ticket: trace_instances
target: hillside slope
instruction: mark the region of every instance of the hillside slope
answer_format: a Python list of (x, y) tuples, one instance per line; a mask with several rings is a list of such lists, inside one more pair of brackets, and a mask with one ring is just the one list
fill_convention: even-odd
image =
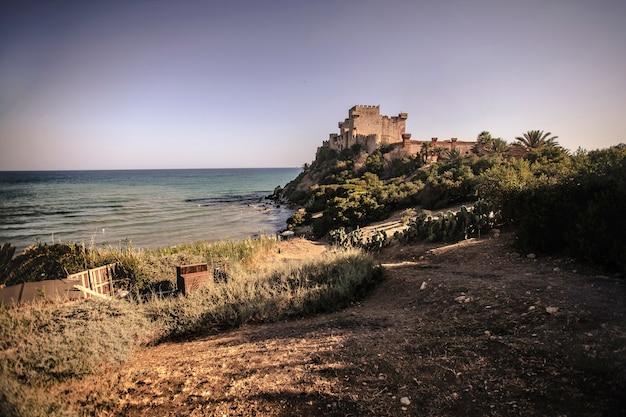
[[(571, 415), (588, 416), (626, 414), (626, 282), (580, 270), (570, 261), (555, 259), (532, 259), (516, 254), (511, 247), (511, 235), (503, 234), (500, 238), (465, 241), (454, 245), (391, 246), (378, 256), (387, 269), (387, 280), (365, 300), (343, 311), (299, 320), (261, 325), (248, 325), (236, 330), (178, 343), (168, 343), (142, 350), (126, 364), (104, 370), (103, 374), (59, 388), (57, 395), (85, 413), (101, 410), (101, 415), (148, 416), (399, 416)], [(281, 250), (281, 257), (313, 250), (323, 256), (323, 248), (303, 240)]]

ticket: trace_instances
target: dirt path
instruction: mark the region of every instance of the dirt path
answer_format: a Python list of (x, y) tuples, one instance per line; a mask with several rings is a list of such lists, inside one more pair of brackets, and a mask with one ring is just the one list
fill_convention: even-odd
[[(101, 415), (122, 416), (500, 416), (600, 416), (626, 415), (626, 281), (579, 272), (574, 264), (563, 260), (529, 259), (516, 254), (510, 247), (510, 235), (494, 239), (472, 240), (449, 246), (396, 246), (379, 255), (387, 270), (387, 280), (364, 301), (340, 312), (306, 319), (263, 325), (246, 326), (228, 333), (145, 349), (123, 366), (108, 369), (104, 374), (79, 382), (59, 394), (88, 414), (95, 412), (94, 404), (104, 405)], [(99, 390), (88, 388), (98, 384)]]

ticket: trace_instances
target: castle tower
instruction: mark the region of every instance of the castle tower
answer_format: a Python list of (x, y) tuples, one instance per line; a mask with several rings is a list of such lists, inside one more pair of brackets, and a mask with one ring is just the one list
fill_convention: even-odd
[(406, 120), (408, 116), (406, 113), (401, 113), (397, 116), (392, 117), (380, 115), (380, 106), (362, 105), (357, 105), (349, 109), (349, 115), (344, 121), (338, 123), (339, 133), (338, 135), (331, 134), (329, 138), (329, 146), (334, 149), (339, 150), (349, 148), (356, 144), (363, 146), (368, 152), (372, 152), (381, 146), (395, 143), (399, 143), (403, 142), (402, 135), (405, 131)]
[(409, 133), (403, 133), (402, 135), (403, 145), (403, 149), (410, 152), (411, 144), (410, 140), (412, 135)]

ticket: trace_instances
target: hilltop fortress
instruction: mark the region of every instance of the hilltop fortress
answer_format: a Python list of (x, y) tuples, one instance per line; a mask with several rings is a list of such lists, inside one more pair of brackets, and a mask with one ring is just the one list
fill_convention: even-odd
[[(437, 148), (443, 148), (450, 151), (456, 150), (462, 155), (470, 154), (475, 142), (459, 141), (455, 138), (439, 141), (437, 137), (427, 141), (411, 140), (411, 134), (405, 133), (407, 113), (401, 113), (392, 117), (380, 115), (380, 106), (362, 105), (357, 105), (349, 109), (349, 117), (338, 123), (339, 133), (331, 133), (328, 140), (323, 142), (322, 146), (339, 151), (350, 148), (358, 143), (365, 150), (370, 153), (381, 147), (390, 145), (403, 150), (405, 154), (415, 155), (421, 152), (425, 144), (433, 150)], [(428, 159), (436, 160), (437, 156), (433, 153)]]
[[(407, 156), (415, 157), (419, 155), (425, 163), (436, 162), (444, 153), (441, 151), (457, 151), (462, 156), (471, 154), (476, 141), (460, 141), (456, 138), (440, 141), (436, 138), (423, 141), (411, 139), (411, 134), (405, 132), (406, 128), (407, 113), (401, 113), (392, 117), (380, 115), (380, 106), (374, 106), (356, 105), (349, 109), (348, 118), (338, 123), (339, 133), (330, 134), (329, 139), (322, 142), (322, 146), (318, 148), (315, 163), (320, 155), (320, 151), (328, 149), (338, 152), (359, 145), (360, 149), (370, 154), (381, 148), (385, 148), (383, 158), (388, 161)], [(283, 190), (279, 187), (275, 190), (273, 198), (278, 200), (285, 196), (287, 200), (298, 201), (297, 192), (306, 195), (310, 192), (310, 187), (319, 182), (325, 171), (317, 169), (307, 169), (305, 163), (305, 169), (297, 178), (286, 185)], [(360, 166), (362, 166), (367, 156), (359, 155), (361, 159)]]

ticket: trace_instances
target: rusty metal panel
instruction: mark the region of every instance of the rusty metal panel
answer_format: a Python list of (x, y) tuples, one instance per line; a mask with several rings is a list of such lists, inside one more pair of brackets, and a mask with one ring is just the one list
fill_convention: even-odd
[(201, 272), (207, 272), (208, 270), (208, 264), (206, 263), (201, 263), (197, 264), (194, 264), (177, 266), (177, 274), (180, 275), (187, 274), (191, 274)]
[(60, 280), (49, 280), (23, 283), (0, 289), (0, 305), (7, 307), (13, 307), (24, 303), (40, 301), (51, 302), (62, 302), (79, 298), (83, 298), (82, 292), (74, 290), (73, 286), (79, 281), (66, 279)]
[(177, 277), (177, 285), (178, 289), (183, 295), (187, 295), (194, 291), (195, 291), (204, 286), (209, 285), (213, 285), (214, 280), (212, 273), (209, 273), (208, 268), (208, 264), (202, 263), (203, 264), (182, 265), (176, 267)]
[(185, 295), (187, 295), (205, 286), (209, 285), (213, 285), (213, 275), (207, 272), (205, 273), (198, 273), (194, 274), (182, 275), (178, 281), (179, 290)]

